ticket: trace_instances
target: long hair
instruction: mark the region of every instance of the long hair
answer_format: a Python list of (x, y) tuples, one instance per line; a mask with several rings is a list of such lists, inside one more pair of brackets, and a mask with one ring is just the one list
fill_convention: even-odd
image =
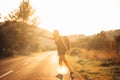
[(59, 33), (58, 30), (54, 30), (53, 34), (54, 38), (55, 38), (59, 37)]

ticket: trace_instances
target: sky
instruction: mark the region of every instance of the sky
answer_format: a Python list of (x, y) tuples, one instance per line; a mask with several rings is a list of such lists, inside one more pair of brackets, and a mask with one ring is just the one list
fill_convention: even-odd
[[(120, 29), (120, 0), (30, 0), (30, 2), (33, 8), (36, 10), (35, 15), (40, 17), (40, 22), (39, 27), (41, 27), (50, 31), (52, 31), (55, 29), (59, 30), (60, 34), (63, 35), (81, 34), (87, 35), (91, 35), (96, 34), (102, 31), (107, 31), (111, 30)], [(11, 11), (18, 8), (20, 4), (21, 0), (0, 0), (0, 12), (2, 15), (6, 15)]]

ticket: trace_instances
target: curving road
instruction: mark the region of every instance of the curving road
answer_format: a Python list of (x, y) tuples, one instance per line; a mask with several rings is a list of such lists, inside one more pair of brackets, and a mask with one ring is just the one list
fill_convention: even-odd
[[(49, 52), (39, 53), (31, 56), (25, 57), (21, 57), (8, 59), (0, 60), (0, 80), (60, 80), (55, 77), (58, 72), (61, 71), (64, 73), (64, 79), (62, 80), (70, 80), (69, 75), (69, 74), (68, 70), (64, 67), (64, 70), (60, 70), (58, 64), (58, 57), (56, 52), (54, 50), (53, 52)], [(75, 79), (73, 80), (81, 80), (77, 78)]]

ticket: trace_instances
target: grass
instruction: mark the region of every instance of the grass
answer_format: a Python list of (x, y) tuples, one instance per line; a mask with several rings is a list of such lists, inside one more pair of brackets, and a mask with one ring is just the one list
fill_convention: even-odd
[[(75, 56), (73, 56), (67, 55), (66, 57), (69, 62), (69, 63), (73, 68), (73, 69), (81, 75), (87, 80), (120, 80), (120, 62), (118, 61), (114, 62), (109, 56), (108, 58), (104, 56), (104, 58), (97, 59), (99, 58), (97, 57), (91, 58), (92, 55), (94, 56), (93, 53), (91, 53), (93, 54), (88, 56), (87, 54), (85, 57), (85, 55), (81, 57), (79, 57), (79, 59), (76, 63), (75, 58)], [(102, 53), (101, 56), (103, 56)]]

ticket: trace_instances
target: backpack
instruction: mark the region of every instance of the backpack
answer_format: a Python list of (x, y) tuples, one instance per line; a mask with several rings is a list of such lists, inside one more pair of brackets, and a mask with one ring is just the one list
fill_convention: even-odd
[(70, 42), (67, 36), (63, 36), (64, 41), (66, 46), (67, 46), (68, 50), (70, 50)]

